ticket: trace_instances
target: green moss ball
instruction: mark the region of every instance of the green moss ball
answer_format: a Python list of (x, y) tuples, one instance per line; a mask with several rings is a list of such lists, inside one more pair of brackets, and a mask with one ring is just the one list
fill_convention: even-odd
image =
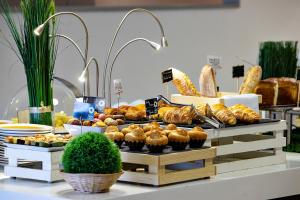
[(69, 173), (84, 173), (107, 174), (116, 173), (120, 172), (122, 167), (120, 153), (119, 148), (104, 135), (102, 134), (92, 132), (88, 132), (76, 137), (72, 140), (66, 145), (64, 153), (62, 159), (62, 163), (64, 168), (64, 172)]

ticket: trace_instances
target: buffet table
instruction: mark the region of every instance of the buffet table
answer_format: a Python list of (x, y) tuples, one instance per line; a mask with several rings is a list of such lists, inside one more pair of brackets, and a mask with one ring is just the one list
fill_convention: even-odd
[(287, 164), (276, 165), (227, 173), (221, 174), (209, 179), (195, 181), (161, 187), (154, 187), (138, 185), (134, 185), (125, 183), (118, 183), (112, 187), (110, 193), (100, 194), (83, 194), (72, 190), (71, 186), (64, 182), (59, 182), (51, 184), (43, 182), (18, 179), (14, 179), (4, 176), (2, 172), (0, 174), (0, 193), (1, 199), (21, 199), (25, 200), (46, 199), (84, 199), (88, 200), (99, 199), (117, 199), (115, 200), (130, 199), (136, 200), (141, 199), (147, 200), (158, 199), (170, 199), (174, 200), (203, 198), (204, 199), (221, 199), (225, 200), (240, 199), (248, 200), (259, 199), (269, 199), (287, 196), (295, 195), (300, 193), (300, 154), (291, 153), (287, 153)]

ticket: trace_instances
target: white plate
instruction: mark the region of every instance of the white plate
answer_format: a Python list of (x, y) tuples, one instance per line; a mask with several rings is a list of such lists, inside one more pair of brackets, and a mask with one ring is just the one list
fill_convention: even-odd
[(51, 131), (53, 130), (53, 127), (49, 126), (33, 124), (1, 124), (0, 127), (0, 132), (3, 131), (19, 131), (23, 132), (27, 131), (32, 132)]
[(12, 121), (8, 120), (0, 120), (0, 124), (12, 124)]

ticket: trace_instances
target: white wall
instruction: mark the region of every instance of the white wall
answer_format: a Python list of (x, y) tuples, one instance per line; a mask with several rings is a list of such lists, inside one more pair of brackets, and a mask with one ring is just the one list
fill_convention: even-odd
[[(300, 0), (241, 0), (240, 8), (211, 9), (163, 10), (154, 10), (155, 14), (160, 18), (165, 28), (170, 47), (158, 53), (154, 53), (151, 49), (141, 43), (133, 45), (120, 57), (115, 66), (114, 78), (122, 78), (125, 91), (123, 97), (123, 101), (130, 101), (139, 98), (153, 97), (160, 93), (164, 93), (160, 78), (160, 72), (168, 67), (172, 66), (180, 69), (187, 73), (198, 88), (198, 78), (201, 68), (206, 62), (206, 55), (221, 55), (223, 69), (218, 72), (218, 82), (222, 91), (235, 91), (235, 81), (231, 79), (231, 65), (243, 64), (234, 57), (237, 55), (255, 63), (258, 55), (258, 45), (260, 41), (271, 40), (300, 40)], [(102, 66), (113, 33), (117, 25), (126, 11), (106, 11), (78, 12), (88, 24), (91, 37), (90, 56), (97, 56)], [(17, 91), (25, 82), (24, 72), (21, 64), (16, 62), (16, 56), (4, 46), (0, 44), (0, 93), (0, 113), (2, 113), (6, 105)], [(146, 37), (155, 41), (159, 41), (160, 33), (158, 27), (149, 16), (138, 14), (129, 18), (119, 38), (122, 43), (134, 37)], [(65, 78), (80, 86), (77, 80), (82, 66), (80, 59), (75, 56), (76, 52), (71, 47), (60, 54), (57, 60), (55, 75)], [(69, 17), (63, 17), (61, 21), (61, 32), (68, 33), (75, 39), (82, 39), (84, 36), (77, 21)], [(0, 26), (7, 35), (7, 30), (1, 18)], [(120, 47), (121, 43), (119, 41), (116, 46)], [(61, 42), (62, 46), (66, 44)]]

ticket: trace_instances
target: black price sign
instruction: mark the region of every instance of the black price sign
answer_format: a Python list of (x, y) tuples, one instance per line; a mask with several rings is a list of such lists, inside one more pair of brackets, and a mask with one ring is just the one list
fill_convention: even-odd
[(105, 104), (105, 99), (100, 97), (84, 96), (83, 98), (83, 102), (86, 103), (90, 103), (95, 105), (95, 111), (99, 113), (103, 113), (104, 112)]
[(233, 78), (237, 78), (245, 76), (244, 75), (244, 65), (240, 65), (236, 66), (233, 66), (232, 75)]
[(159, 113), (158, 112), (158, 99), (156, 98), (151, 98), (153, 99), (149, 99), (145, 100), (146, 114), (147, 116), (155, 114)]
[(173, 80), (173, 76), (172, 69), (167, 70), (162, 72), (162, 82), (164, 83), (169, 82)]

